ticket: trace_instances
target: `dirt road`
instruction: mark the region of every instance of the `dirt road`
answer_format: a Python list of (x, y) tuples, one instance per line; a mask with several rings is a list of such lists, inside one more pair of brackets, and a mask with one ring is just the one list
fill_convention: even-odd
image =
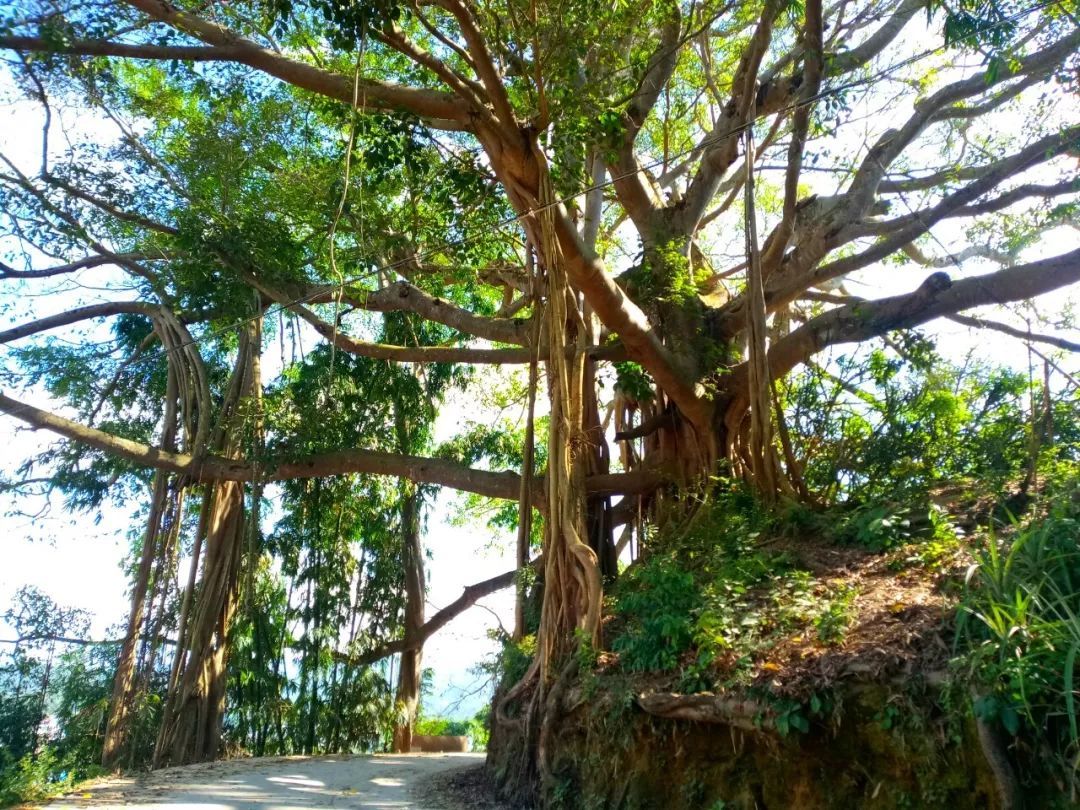
[(439, 810), (447, 806), (430, 798), (430, 791), (419, 790), (427, 779), (448, 771), (482, 763), (484, 754), (412, 754), (363, 756), (289, 757), (238, 760), (167, 769), (139, 778), (106, 779), (47, 805), (55, 810), (84, 810), (88, 808), (123, 808), (127, 810), (312, 810), (318, 808), (369, 808), (381, 810)]

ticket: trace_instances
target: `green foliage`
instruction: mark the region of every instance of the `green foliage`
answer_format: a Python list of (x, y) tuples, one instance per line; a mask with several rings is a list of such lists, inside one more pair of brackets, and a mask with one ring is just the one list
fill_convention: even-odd
[(612, 643), (612, 649), (620, 653), (622, 663), (627, 669), (641, 671), (673, 669), (694, 638), (695, 618), (703, 608), (703, 598), (692, 574), (682, 568), (674, 557), (654, 558), (647, 564), (628, 570), (619, 584), (619, 593), (614, 606), (615, 614), (628, 620), (629, 625)]
[(439, 716), (422, 716), (417, 719), (414, 728), (414, 733), (426, 735), (434, 735), (467, 736), (469, 740), (469, 749), (474, 752), (481, 752), (486, 750), (489, 738), (490, 706), (485, 706), (472, 717), (466, 720), (457, 720)]
[(853, 617), (853, 603), (858, 591), (851, 587), (844, 587), (837, 590), (828, 601), (824, 609), (813, 622), (819, 639), (823, 642), (833, 644), (841, 641)]
[(820, 585), (808, 572), (798, 568), (788, 554), (759, 548), (758, 542), (767, 533), (780, 532), (783, 520), (763, 509), (752, 497), (739, 490), (717, 493), (698, 509), (689, 524), (671, 528), (652, 541), (649, 555), (626, 570), (613, 591), (611, 609), (617, 618), (611, 648), (620, 654), (620, 666), (629, 671), (679, 671), (685, 691), (698, 691), (715, 686), (712, 664), (721, 656), (735, 665), (728, 679), (738, 679), (756, 658), (767, 656), (771, 641), (799, 626), (809, 626), (820, 620), (827, 634), (840, 630), (855, 593)]
[(61, 792), (72, 783), (70, 777), (56, 777), (59, 763), (55, 754), (50, 748), (45, 748), (42, 752), (35, 754), (27, 754), (16, 762), (0, 769), (0, 806), (42, 801)]
[(320, 15), (329, 27), (329, 38), (335, 47), (345, 50), (355, 49), (369, 34), (385, 26), (393, 25), (410, 12), (410, 7), (399, 0), (368, 0), (364, 2), (346, 2), (342, 0), (310, 0), (306, 2), (294, 0), (264, 0), (280, 32), (286, 32), (290, 22), (297, 24), (296, 17), (312, 10)]
[(773, 708), (773, 720), (777, 731), (781, 737), (787, 737), (794, 731), (802, 733), (808, 733), (810, 728), (809, 720), (805, 713), (804, 707), (801, 702), (792, 700), (782, 700), (776, 702)]
[(17, 592), (11, 607), (4, 613), (4, 620), (14, 631), (19, 643), (0, 651), (0, 806), (47, 799), (80, 779), (98, 775), (105, 707), (111, 687), (116, 651), (115, 645), (71, 646), (65, 639), (81, 640), (86, 636), (89, 620), (86, 612), (61, 607), (37, 589), (24, 587)]
[(497, 661), (498, 675), (497, 682), (510, 685), (516, 684), (525, 674), (531, 665), (536, 654), (536, 635), (526, 635), (521, 640), (516, 642), (508, 637), (503, 640), (503, 646)]
[[(924, 496), (935, 484), (965, 481), (978, 493), (999, 493), (1021, 475), (1029, 459), (1031, 427), (1026, 411), (1032, 387), (1025, 374), (970, 362), (959, 368), (941, 361), (929, 344), (915, 336), (897, 336), (889, 349), (838, 358), (829, 368), (813, 367), (788, 381), (783, 392), (796, 456), (806, 459), (804, 473), (809, 488), (828, 502), (846, 502), (855, 507), (846, 527), (851, 539), (872, 547), (890, 547), (906, 541), (904, 537), (931, 518)], [(1076, 394), (1062, 395), (1054, 404), (1053, 436), (1045, 440), (1057, 458), (1075, 458), (1078, 446), (1073, 435)]]
[(1080, 550), (1075, 539), (1080, 535), (1080, 488), (1074, 467), (1070, 478), (1057, 483), (1047, 495), (1045, 506), (1024, 524), (1012, 526), (1008, 532), (990, 532), (970, 572), (962, 604), (958, 635), (965, 651), (967, 665), (983, 693), (974, 709), (984, 719), (999, 722), (1011, 735), (1024, 734), (1043, 738), (1066, 760), (1080, 743), (1077, 696), (1077, 657), (1080, 652)]
[[(936, 0), (927, 6), (927, 13), (931, 18), (940, 11), (943, 16), (943, 35), (946, 46), (981, 53), (988, 58), (991, 81), (996, 81), (999, 70), (1015, 57), (1015, 49), (1025, 29), (1022, 22), (1026, 8), (1004, 0), (962, 0), (955, 4)], [(1042, 25), (1067, 25), (1070, 19), (1075, 24), (1076, 3), (1070, 2), (1058, 8), (1051, 7), (1043, 12)]]
[(651, 378), (640, 365), (631, 361), (623, 361), (614, 363), (616, 374), (615, 388), (638, 402), (650, 402), (654, 396), (654, 385)]
[[(232, 742), (256, 754), (333, 751), (370, 751), (380, 748), (395, 718), (392, 688), (380, 666), (347, 666), (340, 656), (361, 653), (401, 632), (405, 598), (405, 520), (421, 522), (416, 508), (406, 515), (406, 499), (427, 494), (406, 482), (350, 475), (288, 482), (282, 486), (282, 516), (267, 539), (251, 578), (246, 611), (237, 619), (230, 662), (230, 691), (233, 706), (228, 731)], [(310, 353), (304, 363), (289, 367), (267, 398), (268, 422), (290, 441), (270, 444), (272, 454), (307, 453), (328, 447), (359, 446), (399, 453), (421, 453), (427, 448), (437, 398), (454, 379), (449, 366), (432, 365), (422, 377), (411, 370), (323, 349)], [(439, 339), (439, 326), (394, 315), (385, 322), (386, 341), (407, 344)]]
[(902, 512), (893, 511), (896, 507), (880, 504), (869, 504), (857, 507), (844, 515), (845, 519), (840, 528), (839, 536), (854, 544), (862, 546), (874, 551), (881, 551), (895, 548), (912, 540), (911, 519)]

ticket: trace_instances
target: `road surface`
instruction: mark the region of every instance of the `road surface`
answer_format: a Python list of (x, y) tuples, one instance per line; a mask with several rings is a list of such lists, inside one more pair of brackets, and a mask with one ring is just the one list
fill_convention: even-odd
[(166, 769), (138, 778), (107, 778), (48, 804), (54, 810), (86, 810), (90, 808), (122, 808), (126, 810), (312, 810), (318, 808), (369, 808), (381, 810), (440, 810), (444, 805), (431, 803), (431, 799), (418, 798), (418, 789), (429, 776), (482, 763), (484, 754), (458, 754), (286, 757), (235, 760)]

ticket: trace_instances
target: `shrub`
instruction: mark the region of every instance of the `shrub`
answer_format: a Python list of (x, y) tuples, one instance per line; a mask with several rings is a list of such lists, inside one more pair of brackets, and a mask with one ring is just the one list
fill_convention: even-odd
[(44, 747), (39, 753), (26, 755), (11, 765), (0, 770), (0, 806), (4, 806), (41, 801), (57, 794), (70, 785), (72, 778), (70, 774), (64, 771), (51, 747)]
[(490, 706), (484, 706), (476, 715), (466, 720), (458, 720), (440, 716), (419, 718), (415, 723), (414, 732), (418, 734), (439, 736), (444, 735), (469, 737), (470, 751), (477, 752), (486, 750), (489, 737), (489, 718)]
[(704, 598), (693, 577), (674, 557), (652, 558), (645, 564), (629, 569), (620, 583), (619, 596), (615, 604), (615, 613), (626, 621), (625, 630), (612, 642), (613, 649), (617, 652), (624, 667), (632, 671), (660, 671), (672, 669), (677, 665), (680, 657), (690, 646), (694, 638), (695, 616), (700, 613)]

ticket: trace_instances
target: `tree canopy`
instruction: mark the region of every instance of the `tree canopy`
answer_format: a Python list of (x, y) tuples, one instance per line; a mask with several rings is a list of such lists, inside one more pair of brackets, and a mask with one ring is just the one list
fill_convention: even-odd
[[(942, 318), (1056, 350), (1078, 345), (1009, 308), (1080, 282), (1077, 3), (928, 2), (924, 0), (524, 2), (520, 0), (233, 0), (225, 4), (152, 0), (16, 0), (0, 12), (5, 79), (42, 124), (19, 154), (0, 154), (0, 282), (13, 324), (0, 333), (7, 355), (0, 412), (67, 440), (22, 466), (16, 486), (59, 488), (76, 508), (92, 507), (123, 490), (149, 500), (147, 523), (134, 557), (134, 597), (106, 737), (119, 745), (140, 670), (161, 672), (163, 695), (154, 764), (213, 756), (229, 700), (245, 705), (239, 728), (261, 750), (309, 750), (373, 740), (376, 724), (342, 725), (344, 706), (387, 699), (362, 670), (390, 652), (417, 652), (427, 636), (486, 592), (518, 582), (520, 637), (527, 613), (525, 568), (541, 580), (536, 661), (521, 679), (548, 694), (573, 649), (600, 637), (601, 597), (631, 536), (640, 542), (714, 476), (745, 483), (766, 502), (832, 503), (906, 480), (913, 485), (955, 474), (996, 475), (986, 459), (1009, 448), (1003, 479), (1025, 464), (1015, 417), (995, 410), (1024, 386), (1002, 372), (947, 395), (942, 369), (914, 329)], [(422, 502), (436, 486), (509, 502), (498, 519), (519, 529), (519, 570), (467, 589), (452, 611), (424, 620), (421, 527)], [(512, 399), (524, 418), (436, 443), (432, 423), (450, 390), (468, 399), (492, 384), (485, 367), (521, 368)], [(282, 689), (282, 651), (298, 621), (304, 628), (293, 726), (263, 696)], [(978, 450), (952, 459), (925, 432), (958, 430), (976, 412)], [(267, 486), (285, 515), (268, 535), (262, 531)], [(832, 347), (872, 343), (871, 359), (837, 361)], [(420, 653), (397, 696), (415, 709)], [(178, 644), (171, 668), (151, 650), (166, 631)], [(835, 404), (846, 396), (862, 404), (841, 416)]]

